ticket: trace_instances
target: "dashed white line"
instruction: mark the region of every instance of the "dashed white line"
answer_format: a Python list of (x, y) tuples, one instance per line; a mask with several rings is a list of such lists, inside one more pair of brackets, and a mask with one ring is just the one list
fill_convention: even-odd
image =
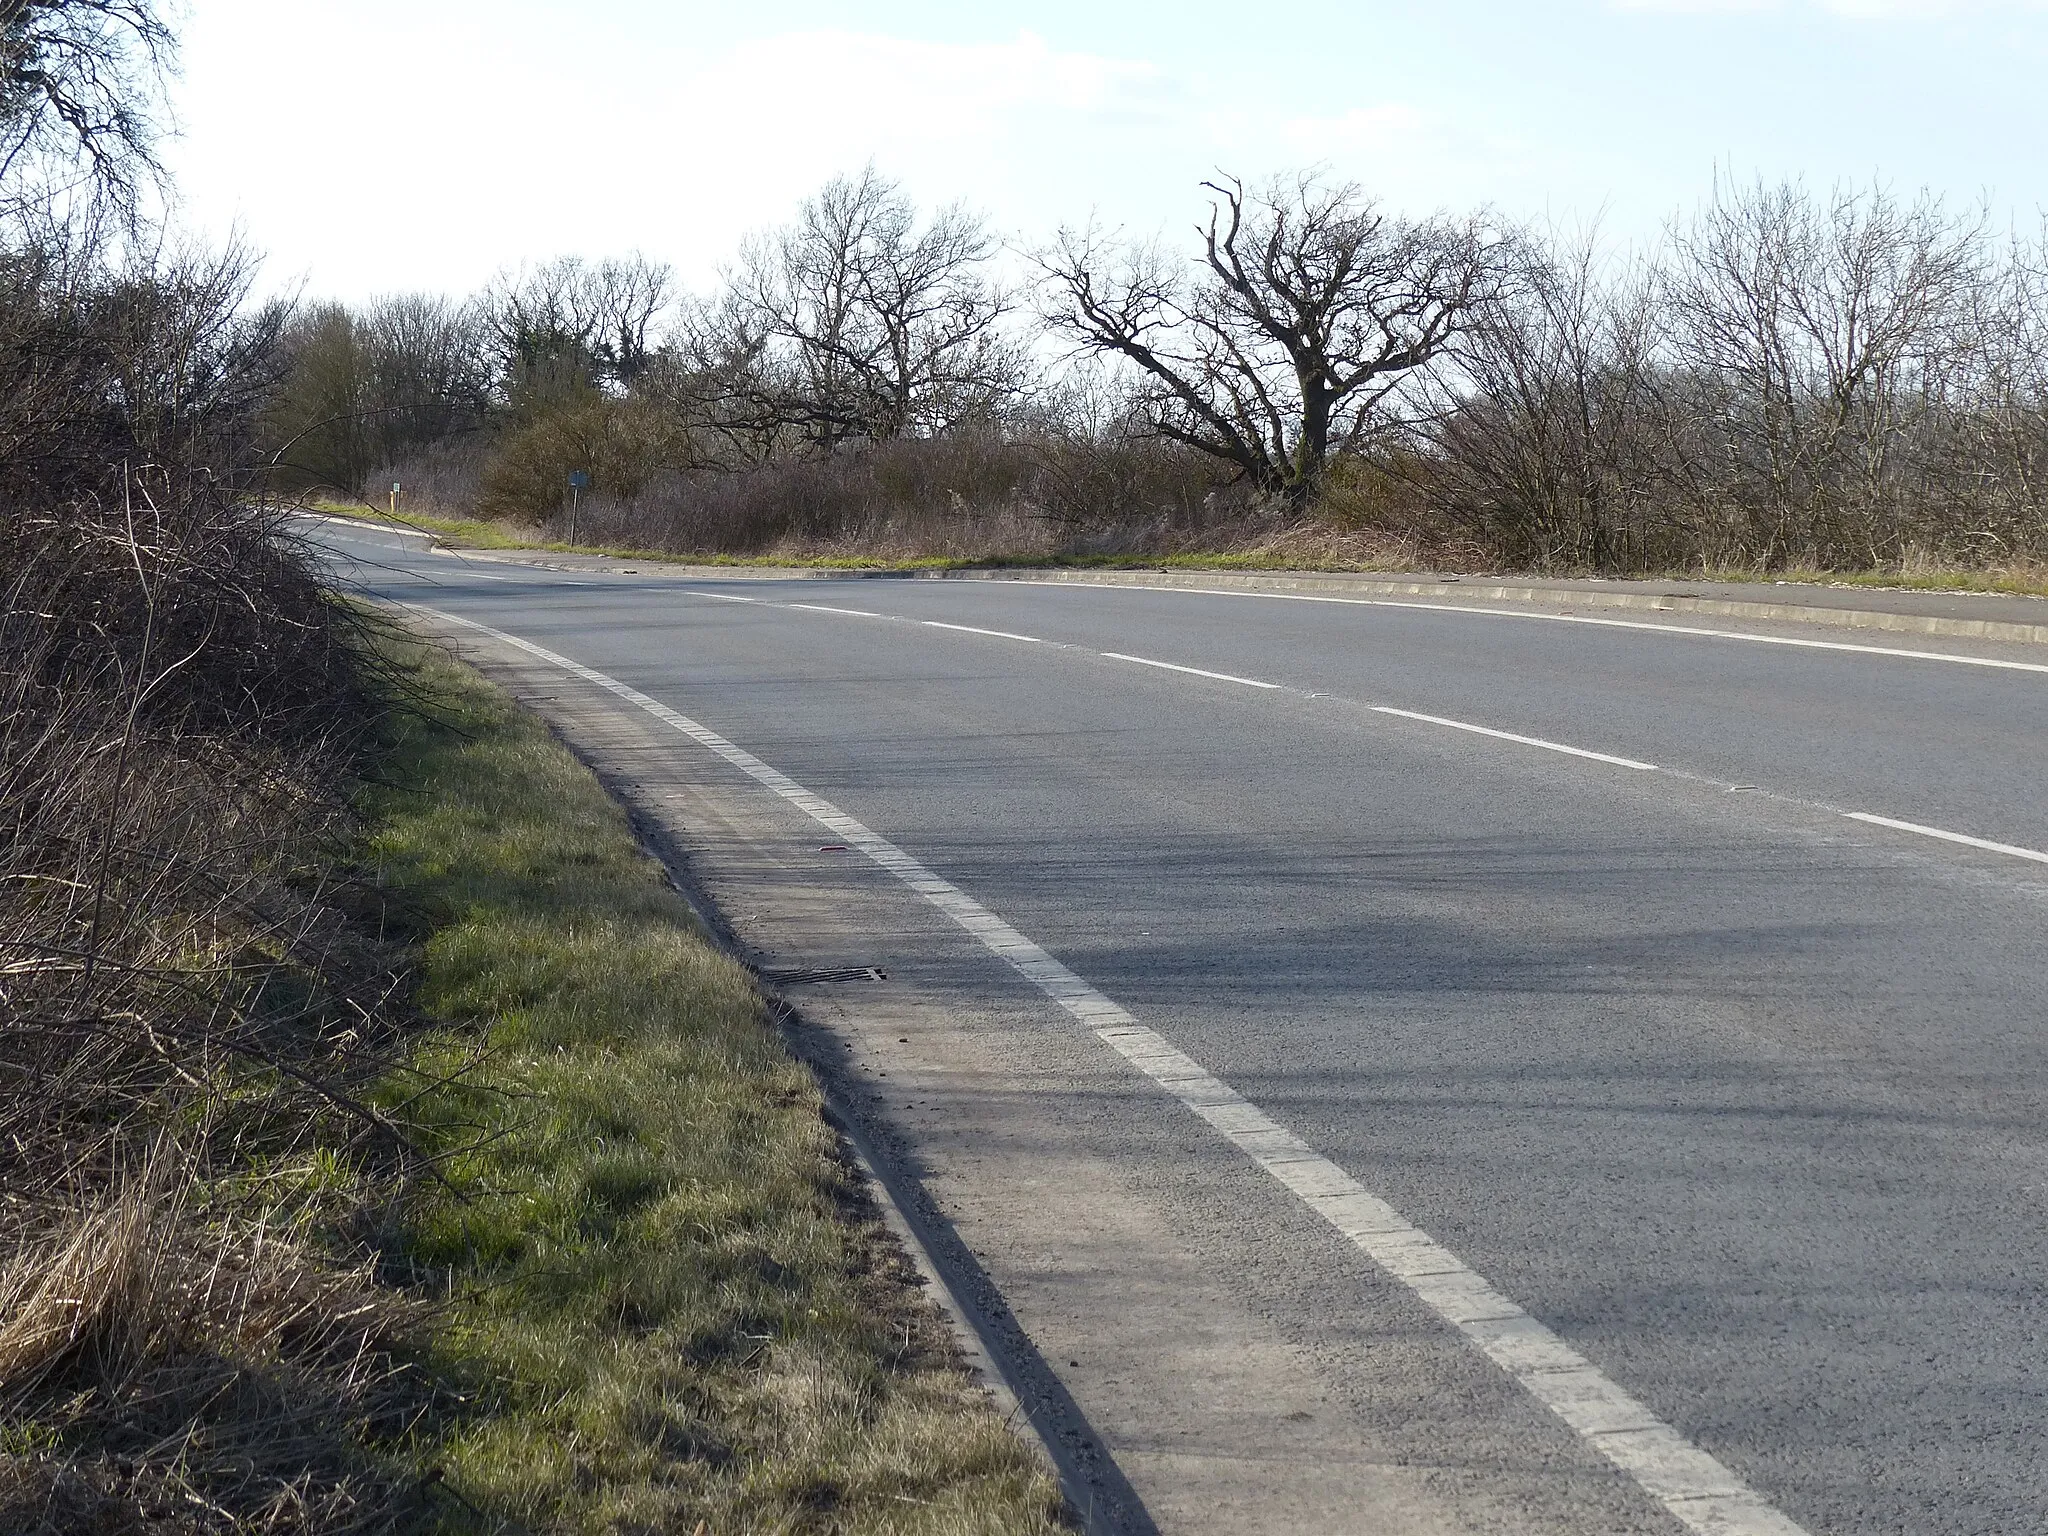
[(867, 611), (805, 603), (791, 602), (779, 606), (797, 609), (840, 615), (879, 619), (887, 616)]
[(1097, 653), (1106, 658), (1228, 682), (1260, 689), (1284, 691), (1284, 685), (1121, 653)]
[(1368, 706), (1375, 712), (1442, 726), (1462, 731), (1640, 771), (1660, 771), (1657, 765), (1560, 743), (1390, 706)]
[(407, 605), (493, 637), (641, 708), (702, 745), (821, 824), (927, 900), (1222, 1135), (1426, 1304), (1691, 1530), (1703, 1536), (1805, 1536), (1805, 1532), (1710, 1454), (1695, 1446), (1566, 1343), (1395, 1209), (984, 906), (855, 819), (712, 730), (610, 677), (506, 632), (420, 605)]
[(2048, 864), (2048, 853), (1933, 827), (1864, 812), (1845, 811), (1846, 817), (1870, 824), (2041, 863)]
[[(1638, 771), (1660, 772), (1659, 765), (1467, 722), (1387, 705), (1372, 705), (1371, 711)], [(1844, 811), (1849, 819), (2041, 863), (2048, 864), (2048, 853), (1865, 812)], [(1122, 653), (1102, 652), (1105, 658), (1267, 690), (1287, 691), (1285, 685)], [(1781, 643), (1941, 660), (1977, 661), (1972, 658), (1811, 641), (1785, 640)], [(1305, 601), (1368, 603), (1375, 606), (1419, 607), (1458, 612), (1495, 612), (1514, 617), (1573, 618), (1561, 615), (1533, 615), (1435, 605), (1300, 596)], [(1040, 637), (926, 619), (920, 625), (1035, 644), (1048, 644)], [(1612, 620), (1583, 619), (1579, 622), (1730, 638), (1768, 640), (1775, 637), (1752, 637), (1730, 632), (1689, 629)], [(887, 616), (862, 611), (791, 602), (785, 606), (860, 617), (882, 618)], [(1142, 590), (1194, 591), (1210, 595), (1299, 596), (1295, 594), (1243, 594), (1210, 589), (1136, 589)], [(750, 603), (757, 599), (709, 592), (691, 594)], [(2048, 667), (2019, 663), (1996, 663), (2003, 666), (2048, 671)]]
[(928, 620), (919, 622), (925, 627), (931, 627), (1017, 641), (1034, 644), (1046, 644), (1041, 638), (1017, 633)]
[(758, 599), (746, 596), (731, 594), (690, 589), (685, 589), (687, 595), (740, 603), (757, 603)]

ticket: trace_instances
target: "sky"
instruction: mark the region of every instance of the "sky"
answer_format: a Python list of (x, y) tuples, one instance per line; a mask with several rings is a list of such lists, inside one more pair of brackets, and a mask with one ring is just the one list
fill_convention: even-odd
[(215, 241), (237, 231), (265, 255), (268, 287), (349, 301), (411, 290), (465, 292), (526, 261), (638, 252), (672, 264), (685, 287), (706, 290), (745, 234), (783, 221), (826, 179), (872, 163), (926, 207), (962, 199), (1021, 247), (1088, 220), (1138, 235), (1187, 236), (1204, 207), (1199, 182), (1221, 170), (1254, 179), (1311, 166), (1364, 185), (1402, 214), (1478, 209), (1643, 243), (1722, 180), (1798, 178), (1817, 188), (1876, 178), (2036, 229), (2048, 199), (2048, 0), (1361, 0), (1255, 5), (1196, 0), (705, 4), (682, 0), (184, 0), (182, 70), (171, 95), (178, 136), (167, 146), (183, 225)]

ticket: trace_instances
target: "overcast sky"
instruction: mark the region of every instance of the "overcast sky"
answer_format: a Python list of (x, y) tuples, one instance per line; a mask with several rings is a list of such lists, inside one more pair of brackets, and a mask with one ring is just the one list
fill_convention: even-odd
[(712, 4), (674, 0), (189, 0), (172, 149), (186, 224), (216, 236), (237, 225), (267, 255), (271, 285), (350, 299), (405, 289), (467, 290), (522, 260), (637, 250), (673, 263), (687, 284), (704, 287), (744, 232), (784, 219), (818, 183), (871, 160), (926, 204), (964, 198), (1021, 241), (1090, 216), (1140, 231), (1185, 229), (1202, 206), (1196, 183), (1219, 167), (1252, 177), (1318, 163), (1412, 212), (1489, 203), (1515, 218), (1592, 219), (1620, 238), (1643, 238), (1723, 175), (1803, 178), (1815, 186), (1881, 175), (1902, 191), (1930, 187), (1965, 205), (1988, 197), (2000, 220), (2036, 225), (2048, 195), (2048, 0), (1454, 0), (1236, 5), (1190, 0)]

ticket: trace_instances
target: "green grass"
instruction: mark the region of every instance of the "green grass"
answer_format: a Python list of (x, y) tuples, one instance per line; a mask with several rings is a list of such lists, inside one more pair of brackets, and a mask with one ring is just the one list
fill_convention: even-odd
[(418, 929), (422, 1005), (434, 1024), (415, 1065), (458, 1080), (415, 1100), (412, 1079), (394, 1080), (385, 1096), (445, 1158), (448, 1187), (414, 1197), (392, 1266), (455, 1300), (436, 1331), (435, 1364), (470, 1393), (436, 1455), (449, 1487), (478, 1511), (478, 1524), (567, 1532), (1044, 1532), (1063, 1529), (1051, 1478), (958, 1371), (943, 1323), (921, 1298), (838, 1153), (812, 1077), (786, 1052), (747, 973), (708, 943), (596, 782), (544, 729), (471, 671), (429, 652), (417, 660), (438, 716), (400, 721), (378, 786), (363, 793), (375, 877)]

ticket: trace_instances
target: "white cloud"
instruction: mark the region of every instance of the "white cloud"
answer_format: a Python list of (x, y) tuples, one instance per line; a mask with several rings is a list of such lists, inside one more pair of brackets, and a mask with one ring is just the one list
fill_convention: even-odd
[[(945, 43), (838, 30), (759, 37), (708, 50), (684, 39), (606, 38), (578, 30), (579, 57), (559, 56), (559, 31), (464, 0), (417, 14), (398, 0), (312, 0), (286, 9), (268, 0), (202, 0), (188, 47), (187, 139), (174, 156), (193, 219), (218, 231), (239, 218), (282, 279), (306, 273), (313, 288), (351, 296), (415, 286), (470, 288), (500, 266), (564, 251), (642, 250), (674, 261), (687, 282), (702, 285), (748, 231), (782, 219), (826, 178), (872, 160), (928, 204), (962, 197), (1029, 239), (1098, 207), (1134, 229), (1191, 222), (1201, 207), (1195, 184), (1220, 165), (1253, 176), (1311, 162), (1369, 181), (1399, 203), (1472, 199), (1477, 169), (1503, 152), (1402, 103), (1361, 104), (1326, 116), (1304, 116), (1141, 60), (1056, 48), (1029, 31), (995, 43)], [(295, 61), (320, 58), (319, 91), (310, 93)]]

